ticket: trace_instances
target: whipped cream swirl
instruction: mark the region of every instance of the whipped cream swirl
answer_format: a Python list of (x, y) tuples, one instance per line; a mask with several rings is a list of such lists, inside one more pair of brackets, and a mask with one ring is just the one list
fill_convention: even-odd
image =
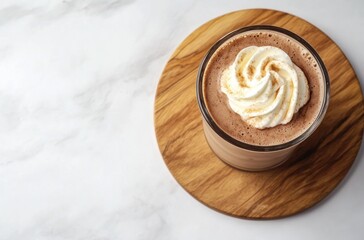
[(234, 62), (228, 69), (223, 72), (221, 80), (221, 91), (227, 95), (230, 107), (235, 112), (240, 115), (245, 122), (254, 127), (260, 129), (274, 127), (280, 124), (286, 124), (290, 122), (294, 114), (309, 101), (309, 89), (307, 80), (302, 70), (294, 64), (288, 55), (282, 50), (276, 47), (268, 46), (259, 47), (255, 46), (251, 46), (241, 50), (238, 54)]

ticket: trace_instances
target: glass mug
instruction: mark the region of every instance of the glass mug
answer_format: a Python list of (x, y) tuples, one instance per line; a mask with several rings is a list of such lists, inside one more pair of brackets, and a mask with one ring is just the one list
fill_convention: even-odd
[[(324, 118), (329, 102), (330, 83), (327, 71), (321, 59), (315, 50), (307, 42), (297, 35), (285, 29), (273, 26), (259, 25), (241, 28), (228, 34), (219, 40), (210, 48), (199, 67), (196, 86), (197, 99), (203, 122), (203, 126), (205, 137), (212, 151), (223, 161), (232, 166), (243, 170), (252, 171), (260, 171), (273, 168), (285, 162), (290, 157), (294, 150), (316, 130)], [(205, 70), (210, 59), (216, 50), (224, 43), (231, 38), (239, 34), (250, 31), (255, 31), (257, 30), (262, 31), (277, 32), (284, 35), (293, 41), (297, 42), (310, 52), (315, 59), (322, 75), (323, 83), (322, 82), (323, 91), (321, 105), (319, 112), (313, 123), (309, 126), (307, 130), (296, 138), (283, 144), (264, 146), (248, 144), (238, 140), (232, 137), (226, 133), (219, 127), (211, 116), (205, 102), (203, 90), (203, 80)]]

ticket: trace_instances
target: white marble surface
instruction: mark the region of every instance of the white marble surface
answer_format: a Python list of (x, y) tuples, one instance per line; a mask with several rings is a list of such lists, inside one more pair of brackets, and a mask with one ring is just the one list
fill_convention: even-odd
[(286, 11), (304, 18), (318, 26), (340, 45), (355, 68), (358, 76), (364, 85), (364, 32), (363, 1), (358, 1), (226, 1), (110, 0), (51, 1), (45, 0), (1, 0), (0, 5), (0, 239), (110, 240), (115, 239), (281, 239), (363, 239), (364, 199), (364, 154), (362, 149), (355, 164), (347, 178), (329, 198), (315, 208), (293, 217), (271, 221), (251, 221), (232, 218), (213, 211), (195, 200), (178, 185), (166, 168), (157, 147), (153, 124), (153, 100), (158, 79), (166, 61), (178, 44), (193, 30), (208, 20), (228, 12), (245, 8), (271, 8)]

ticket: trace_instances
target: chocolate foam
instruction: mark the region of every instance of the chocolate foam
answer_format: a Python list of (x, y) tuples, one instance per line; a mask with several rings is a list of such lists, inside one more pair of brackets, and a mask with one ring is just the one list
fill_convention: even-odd
[[(253, 145), (268, 146), (282, 144), (298, 137), (310, 127), (317, 117), (321, 108), (324, 90), (323, 87), (323, 76), (318, 63), (311, 53), (301, 44), (294, 39), (284, 34), (268, 30), (254, 30), (239, 34), (230, 39), (218, 48), (210, 59), (205, 70), (203, 81), (203, 89), (204, 97), (209, 113), (220, 128), (229, 135), (238, 140)], [(234, 112), (230, 107), (226, 95), (220, 91), (220, 81), (223, 71), (229, 67), (233, 62), (240, 50), (249, 46), (274, 46), (280, 48), (288, 54), (296, 65), (302, 69), (307, 78), (310, 91), (310, 99), (306, 105), (301, 108), (299, 112), (294, 115), (292, 120), (287, 124), (261, 130), (253, 127), (244, 122), (239, 115)]]

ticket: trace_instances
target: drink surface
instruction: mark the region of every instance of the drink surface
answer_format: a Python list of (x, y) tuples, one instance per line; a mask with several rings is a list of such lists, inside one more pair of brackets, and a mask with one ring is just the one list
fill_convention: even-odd
[[(321, 70), (317, 62), (310, 52), (301, 44), (294, 39), (281, 33), (268, 30), (255, 30), (239, 34), (230, 39), (218, 48), (210, 59), (205, 70), (203, 81), (203, 87), (204, 99), (209, 112), (213, 119), (220, 128), (229, 135), (242, 142), (253, 145), (268, 146), (283, 144), (296, 138), (305, 132), (312, 124), (315, 120), (321, 108), (324, 89), (323, 88), (323, 78)], [(291, 59), (304, 73), (308, 81), (310, 93), (310, 100), (295, 114), (290, 122), (286, 124), (264, 129), (257, 129), (244, 122), (241, 117), (230, 108), (227, 97), (221, 90), (221, 79), (223, 72), (231, 66), (240, 50), (250, 46), (272, 46), (280, 48), (289, 55)]]

